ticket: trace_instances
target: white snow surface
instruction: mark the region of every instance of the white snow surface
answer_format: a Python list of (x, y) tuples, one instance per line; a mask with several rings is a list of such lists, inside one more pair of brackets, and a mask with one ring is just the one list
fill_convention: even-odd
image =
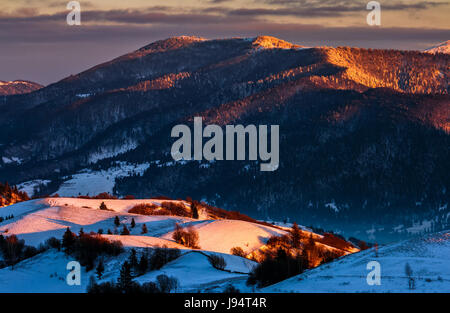
[(129, 176), (133, 174), (141, 174), (149, 167), (149, 163), (145, 163), (137, 165), (133, 165), (122, 162), (113, 167), (112, 167), (107, 170), (96, 171), (90, 170), (83, 170), (71, 177), (62, 184), (56, 193), (57, 194), (63, 197), (69, 197), (81, 195), (88, 195), (93, 196), (103, 192), (112, 193), (115, 183), (115, 179), (120, 177)]
[[(178, 292), (222, 292), (227, 285), (231, 284), (243, 292), (409, 292), (404, 269), (406, 263), (410, 264), (416, 280), (416, 289), (412, 292), (450, 292), (450, 268), (447, 263), (450, 256), (450, 233), (446, 232), (380, 247), (376, 258), (373, 249), (349, 255), (258, 291), (246, 286), (247, 275), (256, 263), (247, 259), (229, 254), (232, 247), (242, 247), (246, 253), (263, 248), (270, 236), (285, 234), (286, 230), (248, 222), (233, 220), (194, 219), (176, 216), (147, 216), (128, 213), (129, 209), (137, 204), (146, 203), (160, 204), (163, 200), (154, 199), (114, 200), (66, 198), (47, 198), (32, 200), (0, 208), (0, 216), (14, 214), (14, 218), (0, 223), (0, 234), (8, 236), (14, 233), (27, 244), (37, 246), (50, 237), (61, 238), (67, 226), (77, 233), (82, 227), (85, 232), (115, 230), (114, 217), (119, 216), (121, 226), (116, 229), (120, 231), (125, 224), (131, 231), (130, 236), (114, 235), (102, 235), (112, 240), (120, 240), (127, 251), (116, 257), (105, 257), (105, 272), (101, 282), (117, 280), (121, 266), (128, 257), (130, 248), (136, 249), (139, 256), (144, 248), (162, 246), (181, 249), (182, 256), (166, 264), (159, 270), (149, 272), (134, 279), (140, 283), (154, 281), (158, 275), (163, 274), (177, 278), (179, 282)], [(13, 270), (9, 267), (0, 269), (0, 292), (85, 292), (90, 276), (94, 276), (94, 271), (86, 272), (82, 269), (82, 286), (68, 286), (65, 279), (69, 271), (65, 268), (72, 258), (51, 248), (45, 252), (16, 264)], [(200, 249), (194, 250), (178, 244), (171, 238), (175, 223), (192, 226), (198, 231)], [(369, 286), (366, 282), (367, 271), (366, 266), (369, 261), (378, 261), (381, 265), (381, 286)], [(210, 254), (218, 254), (224, 257), (226, 266), (224, 271), (213, 268), (207, 259)], [(148, 234), (140, 234), (144, 222), (148, 229)], [(103, 201), (109, 210), (98, 209)], [(129, 226), (133, 217), (136, 223), (135, 229)]]
[[(50, 237), (61, 238), (67, 227), (77, 233), (82, 227), (84, 232), (97, 231), (101, 228), (106, 233), (107, 229), (115, 230), (114, 219), (118, 215), (122, 225), (116, 229), (120, 232), (124, 224), (132, 231), (130, 236), (114, 235), (102, 235), (109, 239), (121, 241), (126, 250), (133, 248), (140, 250), (148, 247), (163, 246), (180, 249), (182, 253), (181, 257), (167, 264), (159, 270), (150, 272), (134, 279), (139, 282), (154, 281), (158, 275), (163, 274), (176, 277), (180, 284), (179, 291), (192, 291), (205, 290), (213, 292), (220, 292), (231, 282), (246, 291), (245, 281), (249, 272), (256, 263), (247, 259), (229, 254), (232, 247), (239, 246), (249, 252), (262, 246), (271, 235), (285, 232), (275, 228), (247, 222), (230, 220), (196, 220), (189, 218), (174, 216), (147, 216), (128, 213), (128, 210), (137, 204), (146, 203), (160, 204), (163, 200), (154, 199), (124, 200), (82, 199), (74, 198), (47, 198), (32, 200), (0, 208), (0, 216), (14, 214), (14, 218), (0, 223), (0, 234), (8, 236), (13, 234), (24, 240), (27, 245), (37, 246)], [(11, 267), (0, 269), (0, 292), (85, 292), (90, 276), (94, 275), (93, 271), (87, 273), (83, 270), (82, 286), (76, 287), (68, 286), (64, 280), (68, 272), (66, 267), (71, 258), (61, 252), (51, 249), (32, 258), (20, 262), (11, 269)], [(199, 231), (199, 250), (193, 250), (175, 243), (171, 236), (175, 223), (194, 226)], [(126, 252), (116, 257), (110, 257), (105, 260), (105, 274), (102, 281), (116, 281), (120, 267), (130, 253)], [(223, 256), (227, 264), (224, 271), (213, 268), (206, 255), (218, 254)], [(145, 222), (148, 229), (148, 234), (141, 234), (142, 226)], [(99, 206), (103, 201), (109, 210), (100, 210)], [(136, 223), (136, 228), (129, 227), (133, 217)]]
[[(352, 292), (384, 293), (395, 292), (405, 293), (412, 292), (450, 292), (450, 268), (449, 264), (450, 252), (450, 230), (439, 233), (384, 246), (379, 248), (377, 257), (374, 249), (367, 250), (345, 256), (332, 262), (307, 271), (299, 275), (265, 288), (260, 291), (272, 293), (285, 292), (317, 293)], [(370, 271), (366, 267), (370, 261), (376, 261), (380, 263), (381, 275), (381, 285), (368, 285), (366, 278)], [(415, 284), (415, 289), (408, 289), (408, 278), (405, 273), (406, 262), (412, 267)]]
[(108, 158), (110, 158), (129, 151), (135, 149), (138, 145), (138, 143), (132, 140), (129, 140), (131, 141), (125, 143), (120, 146), (116, 147), (101, 147), (100, 146), (99, 151), (93, 153), (89, 155), (89, 162), (94, 164), (101, 160)]
[(13, 269), (10, 267), (0, 269), (0, 293), (80, 293), (85, 292), (89, 277), (83, 269), (81, 276), (81, 286), (75, 285), (71, 286), (66, 283), (66, 277), (69, 272), (66, 268), (68, 262), (73, 261), (73, 259), (62, 252), (58, 252), (53, 249), (23, 261), (15, 265)]
[(46, 185), (51, 182), (49, 181), (51, 180), (45, 180), (37, 179), (39, 180), (34, 180), (21, 183), (22, 184), (17, 185), (17, 188), (21, 191), (26, 192), (31, 198), (34, 194), (34, 189), (40, 185)]

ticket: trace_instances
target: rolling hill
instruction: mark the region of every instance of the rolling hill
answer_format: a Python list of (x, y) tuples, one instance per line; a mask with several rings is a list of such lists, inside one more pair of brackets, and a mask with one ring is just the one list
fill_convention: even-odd
[[(164, 247), (181, 249), (180, 255), (160, 268), (135, 277), (135, 281), (141, 284), (155, 281), (162, 274), (178, 279), (178, 286), (175, 292), (221, 292), (231, 285), (243, 292), (266, 292), (270, 293), (287, 292), (320, 292), (448, 292), (450, 273), (447, 265), (450, 239), (448, 231), (441, 232), (382, 246), (375, 252), (374, 248), (362, 251), (354, 247), (351, 252), (342, 250), (342, 257), (265, 288), (257, 289), (246, 284), (248, 273), (258, 264), (250, 259), (230, 254), (230, 247), (242, 247), (246, 254), (265, 249), (269, 237), (286, 234), (288, 228), (265, 225), (238, 220), (210, 218), (202, 209), (200, 220), (178, 216), (157, 215), (147, 216), (129, 213), (129, 209), (138, 204), (147, 203), (161, 205), (162, 199), (117, 200), (67, 198), (44, 198), (24, 202), (0, 208), (0, 214), (14, 214), (14, 218), (0, 224), (0, 235), (7, 236), (16, 235), (28, 245), (37, 247), (51, 237), (61, 238), (67, 226), (73, 231), (96, 232), (101, 228), (114, 230), (114, 217), (119, 216), (120, 226), (127, 225), (131, 231), (131, 235), (102, 234), (103, 238), (121, 241), (125, 251), (116, 256), (101, 256), (106, 268), (98, 283), (116, 281), (119, 277), (121, 265), (128, 259), (131, 248), (143, 254), (148, 248)], [(71, 286), (66, 283), (67, 270), (65, 265), (74, 258), (54, 248), (43, 251), (14, 265), (0, 268), (0, 292), (40, 293), (57, 292), (85, 292), (95, 272), (82, 267), (80, 286)], [(174, 242), (171, 235), (175, 223), (193, 226), (199, 233), (199, 249), (192, 249)], [(370, 286), (366, 283), (367, 265), (372, 260), (381, 264), (381, 285)], [(324, 236), (303, 228), (303, 232), (317, 244), (330, 250), (339, 250), (338, 246), (322, 244)], [(223, 269), (214, 268), (208, 259), (212, 255), (221, 255), (226, 263)], [(408, 278), (405, 273), (406, 263), (410, 266), (415, 284), (414, 289), (408, 289)], [(142, 235), (140, 231), (143, 224), (147, 225), (148, 233)], [(189, 210), (189, 203), (182, 201), (171, 201), (183, 205)], [(137, 222), (135, 228), (130, 227), (131, 217)], [(98, 209), (103, 201), (109, 210)], [(0, 251), (0, 264), (3, 255)]]
[[(379, 248), (378, 254), (372, 249), (353, 254), (306, 272), (300, 275), (261, 290), (265, 292), (272, 292), (333, 293), (337, 292), (368, 293), (446, 293), (450, 292), (450, 269), (447, 265), (450, 252), (450, 235), (449, 231), (446, 231), (387, 245)], [(368, 285), (366, 281), (367, 274), (371, 271), (365, 268), (370, 261), (376, 261), (380, 263), (381, 275), (381, 285)], [(410, 289), (408, 284), (409, 278), (405, 272), (406, 263), (410, 266), (415, 284), (414, 289)]]
[[(230, 282), (243, 290), (251, 290), (245, 283), (256, 262), (230, 253), (231, 248), (240, 247), (249, 255), (265, 247), (269, 238), (286, 234), (289, 228), (237, 220), (214, 218), (202, 208), (200, 214), (204, 218), (195, 219), (173, 215), (140, 215), (127, 212), (136, 205), (146, 203), (160, 205), (164, 200), (156, 199), (128, 200), (85, 199), (75, 198), (45, 198), (27, 201), (0, 208), (0, 215), (14, 214), (14, 218), (0, 223), (0, 235), (6, 237), (14, 235), (20, 240), (24, 240), (26, 245), (38, 247), (52, 237), (61, 238), (68, 226), (72, 232), (96, 233), (103, 229), (101, 236), (109, 240), (121, 241), (126, 251), (116, 256), (104, 256), (105, 268), (104, 277), (98, 282), (106, 282), (117, 279), (122, 263), (127, 260), (130, 249), (135, 249), (140, 252), (148, 248), (164, 247), (181, 249), (181, 255), (161, 268), (136, 277), (136, 281), (142, 283), (152, 281), (161, 273), (176, 277), (180, 281), (179, 291), (201, 291), (205, 292), (222, 291)], [(73, 287), (66, 284), (65, 278), (67, 274), (66, 265), (70, 258), (60, 250), (49, 249), (11, 266), (0, 268), (0, 292), (82, 292), (86, 291), (90, 276), (94, 276), (94, 271), (87, 272), (83, 266), (82, 285)], [(192, 225), (198, 233), (200, 249), (192, 249), (176, 243), (171, 236), (176, 222), (183, 226)], [(330, 243), (326, 244), (320, 243), (323, 236), (304, 229), (306, 236), (310, 235), (326, 250), (339, 251), (342, 256), (360, 250), (347, 242), (352, 251), (341, 250)], [(211, 254), (222, 255), (227, 265), (223, 270), (213, 268), (208, 259)], [(124, 225), (129, 227), (130, 235), (113, 234)], [(170, 201), (184, 206), (189, 210), (189, 203), (182, 201)], [(114, 220), (117, 215), (120, 221), (120, 227), (114, 226)], [(143, 235), (141, 231), (143, 223), (147, 226), (148, 232)], [(99, 209), (101, 202), (106, 204), (107, 210)], [(135, 228), (130, 227), (132, 218), (136, 224)], [(112, 230), (112, 234), (106, 234), (107, 229)], [(0, 265), (2, 259), (0, 251)], [(23, 284), (24, 280), (30, 283)]]

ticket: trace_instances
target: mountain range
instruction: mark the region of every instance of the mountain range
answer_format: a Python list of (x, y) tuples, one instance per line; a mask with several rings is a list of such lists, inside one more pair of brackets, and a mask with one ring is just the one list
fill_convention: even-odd
[[(49, 194), (66, 190), (68, 185), (84, 185), (83, 189), (73, 190), (73, 194), (92, 192), (100, 186), (118, 195), (132, 194), (142, 198), (160, 195), (176, 198), (190, 197), (229, 209), (241, 211), (263, 220), (291, 219), (305, 225), (327, 228), (364, 239), (388, 241), (395, 237), (445, 229), (449, 223), (450, 122), (449, 71), (449, 54), (339, 47), (305, 47), (267, 36), (213, 40), (183, 36), (159, 41), (30, 93), (0, 97), (0, 180), (31, 187), (34, 194)], [(170, 155), (172, 126), (179, 124), (192, 125), (194, 116), (202, 116), (204, 124), (280, 125), (280, 166), (275, 172), (260, 172), (258, 161), (174, 162)], [(102, 177), (102, 183), (87, 179), (89, 175)]]

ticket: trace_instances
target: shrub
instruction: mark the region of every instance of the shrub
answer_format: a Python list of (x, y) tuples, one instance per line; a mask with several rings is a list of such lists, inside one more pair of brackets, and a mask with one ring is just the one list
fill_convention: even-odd
[(112, 195), (106, 192), (104, 192), (95, 196), (81, 195), (77, 196), (77, 198), (84, 199), (112, 199), (114, 200), (119, 198), (117, 197)]
[(123, 247), (121, 241), (112, 241), (99, 235), (94, 233), (88, 234), (84, 234), (78, 237), (74, 234), (68, 229), (64, 235), (71, 233), (73, 235), (68, 235), (68, 238), (73, 241), (70, 246), (70, 250), (66, 248), (66, 253), (72, 255), (79, 261), (81, 265), (86, 266), (86, 271), (89, 271), (94, 268), (94, 264), (98, 256), (104, 254), (109, 255), (116, 256), (123, 252)]
[(24, 250), (25, 244), (24, 240), (20, 240), (14, 235), (12, 235), (4, 239), (2, 247), (3, 256), (7, 264), (12, 265), (13, 265), (19, 261)]
[(126, 226), (127, 225), (123, 225), (123, 228), (121, 232), (121, 235), (130, 235), (130, 232)]
[(160, 195), (152, 197), (153, 199), (162, 200), (172, 200), (172, 199), (166, 196), (162, 195)]
[(45, 242), (45, 243), (48, 247), (57, 249), (59, 252), (61, 248), (61, 241), (58, 239), (54, 237), (49, 237)]
[(187, 234), (186, 232), (185, 238), (186, 246), (195, 249), (200, 249), (199, 245), (198, 244), (199, 236), (197, 231), (191, 226), (190, 225), (187, 229)]
[(228, 284), (224, 290), (223, 289), (223, 293), (231, 294), (235, 294), (240, 293), (240, 290), (235, 287), (232, 284)]
[(103, 202), (102, 202), (99, 207), (100, 210), (108, 210), (108, 209), (105, 203)]
[(150, 294), (166, 292), (170, 292), (177, 289), (179, 285), (178, 280), (173, 277), (169, 277), (165, 275), (159, 275), (156, 282), (147, 282), (142, 284), (142, 285), (127, 278), (125, 283), (123, 286), (121, 283), (107, 282), (99, 284), (96, 283), (94, 278), (92, 276), (86, 291), (90, 294), (119, 294), (123, 293), (132, 294)]
[(250, 274), (246, 284), (251, 285), (256, 285), (260, 288), (273, 284), (293, 276), (301, 273), (308, 268), (308, 260), (302, 255), (293, 256), (288, 254), (283, 249), (279, 249), (275, 257), (268, 257), (255, 267)]
[(99, 194), (96, 196), (92, 198), (96, 199), (118, 199), (117, 197), (110, 194), (106, 192), (104, 192)]
[(354, 248), (354, 246), (350, 243), (338, 236), (334, 234), (328, 233), (324, 233), (322, 238), (318, 240), (320, 241), (319, 242), (324, 244), (330, 246), (343, 250), (348, 250)]
[(149, 266), (150, 270), (157, 270), (161, 268), (166, 264), (171, 261), (178, 258), (181, 254), (180, 250), (176, 248), (158, 247), (154, 249), (150, 256), (149, 261)]
[(190, 201), (191, 205), (191, 210), (192, 218), (197, 219), (199, 218), (198, 205), (199, 204), (195, 201), (190, 200), (192, 201)]
[(182, 203), (163, 201), (160, 207), (152, 203), (148, 203), (138, 204), (132, 207), (128, 212), (131, 213), (145, 215), (171, 215), (178, 216), (191, 217), (191, 213), (187, 212), (185, 207)]
[(105, 269), (104, 267), (103, 260), (100, 260), (96, 268), (96, 274), (98, 279), (101, 279), (103, 275), (104, 269)]
[(183, 240), (184, 232), (184, 231), (182, 227), (177, 223), (175, 225), (174, 231), (172, 237), (176, 243), (184, 244), (184, 238)]
[(270, 248), (266, 253), (276, 252), (278, 249), (282, 249), (286, 251), (290, 251), (291, 249), (295, 249), (292, 244), (291, 238), (289, 234), (285, 234), (287, 235), (277, 236), (273, 236), (269, 238), (266, 245)]
[(178, 280), (174, 277), (169, 277), (166, 275), (162, 274), (157, 276), (157, 285), (158, 287), (160, 292), (165, 293), (169, 293), (173, 290), (175, 290), (178, 288), (179, 284)]
[(199, 237), (198, 232), (191, 226), (187, 227), (186, 231), (184, 228), (183, 228), (177, 223), (174, 230), (172, 237), (177, 243), (181, 244), (194, 249), (199, 249), (198, 243)]
[(160, 291), (159, 287), (158, 286), (155, 282), (147, 282), (143, 284), (142, 284), (141, 288), (141, 292), (147, 294), (155, 293), (159, 293)]
[(4, 261), (0, 263), (0, 267), (5, 266), (13, 266), (19, 262), (25, 259), (30, 258), (48, 249), (48, 246), (44, 245), (40, 245), (38, 249), (32, 246), (26, 246), (24, 240), (18, 240), (17, 236), (13, 235), (6, 237), (0, 234), (0, 252), (3, 256)]
[(300, 248), (301, 244), (301, 240), (303, 236), (302, 232), (299, 228), (297, 224), (298, 223), (294, 223), (290, 231), (290, 238), (292, 242), (292, 246), (295, 248)]
[(132, 207), (128, 212), (131, 213), (145, 215), (159, 215), (155, 212), (158, 208), (158, 206), (152, 203), (141, 203), (143, 204), (138, 204)]
[(95, 281), (91, 281), (87, 288), (87, 292), (90, 294), (117, 294), (121, 293), (121, 291), (117, 284), (113, 282), (107, 282), (99, 284), (96, 284)]
[(215, 268), (219, 270), (224, 270), (226, 266), (226, 262), (222, 255), (212, 254), (210, 255), (209, 255), (208, 259), (211, 265)]
[(245, 259), (246, 255), (244, 251), (241, 247), (234, 247), (230, 249), (230, 253), (233, 255), (234, 255), (242, 257), (244, 257)]
[(170, 215), (181, 216), (187, 217), (191, 217), (191, 215), (188, 211), (187, 213), (186, 207), (182, 203), (178, 202), (171, 202), (165, 201), (161, 203), (161, 208), (162, 208), (170, 212)]

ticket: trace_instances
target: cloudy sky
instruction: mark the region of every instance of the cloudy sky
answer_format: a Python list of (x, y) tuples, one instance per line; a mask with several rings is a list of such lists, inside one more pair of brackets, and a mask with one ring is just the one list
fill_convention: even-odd
[(450, 0), (423, 1), (419, 0), (381, 0), (381, 26), (368, 26), (366, 21), (368, 0), (176, 0), (79, 0), (81, 7), (81, 26), (69, 26), (66, 22), (68, 0), (0, 0), (0, 80), (26, 79), (38, 82), (46, 85), (138, 48), (156, 40), (179, 35), (194, 35), (210, 38), (239, 37), (252, 37), (258, 35), (270, 35), (303, 45), (311, 46), (332, 45), (419, 50), (450, 39)]

